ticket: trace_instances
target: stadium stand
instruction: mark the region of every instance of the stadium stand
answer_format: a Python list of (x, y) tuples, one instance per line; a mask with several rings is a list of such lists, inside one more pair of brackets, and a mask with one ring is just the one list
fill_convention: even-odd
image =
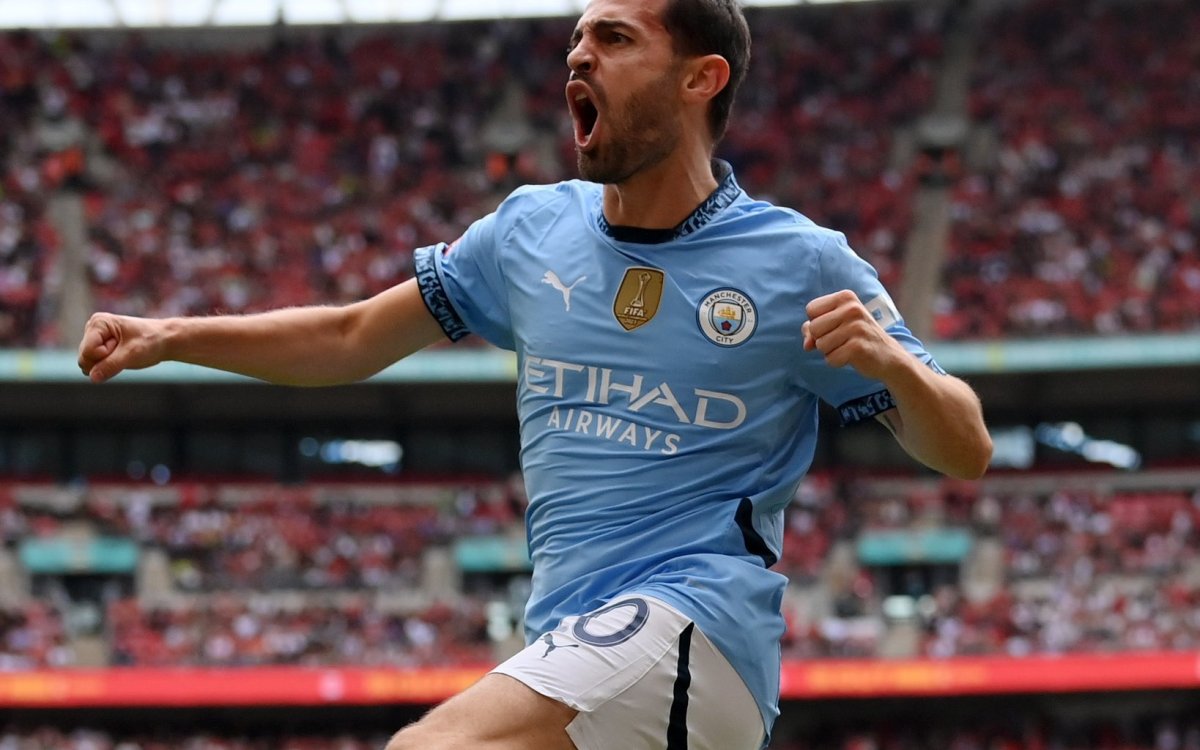
[[(518, 182), (555, 180), (571, 175), (556, 77), (566, 25), (560, 21), (474, 26), (486, 44), (463, 45), (444, 27), (348, 40), (281, 35), (265, 50), (167, 49), (131, 39), (99, 45), (77, 36), (56, 47), (36, 35), (9, 34), (0, 43), (6, 65), (0, 252), (0, 344), (31, 346), (58, 343), (64, 283), (57, 232), (47, 216), (53, 194), (76, 188), (86, 195), (88, 275), (95, 308), (152, 315), (258, 310), (282, 305), (356, 300), (405, 279), (412, 247), (453, 238)], [(1138, 7), (1092, 0), (1070, 4), (1024, 3), (980, 21), (967, 116), (994, 140), (967, 161), (976, 164), (953, 188), (951, 232), (934, 330), (943, 338), (1191, 330), (1200, 318), (1200, 268), (1193, 258), (1196, 229), (1194, 132), (1200, 115), (1174, 94), (1197, 86), (1187, 39), (1175, 31), (1200, 25), (1196, 9), (1176, 0)], [(723, 147), (749, 189), (841, 228), (894, 289), (898, 285), (921, 165), (913, 161), (913, 127), (932, 104), (948, 17), (939, 8), (904, 5), (811, 12), (759, 11), (751, 15), (760, 43), (737, 123)], [(1146, 76), (1134, 60), (1150, 60)], [(1062, 30), (1028, 35), (1029, 28)]]
[(24, 606), (0, 608), (0, 671), (12, 671), (71, 666), (75, 661), (60, 614), (54, 607), (42, 602), (28, 602)]
[[(354, 302), (409, 277), (412, 248), (455, 238), (518, 183), (555, 181), (573, 175), (573, 156), (560, 136), (569, 129), (559, 87), (565, 76), (561, 47), (571, 28), (561, 20), (449, 28), (401, 29), (389, 36), (346, 39), (281, 36), (257, 49), (232, 51), (154, 46), (132, 38), (100, 46), (75, 37), (61, 51), (32, 36), (5, 45), (17, 68), (44, 64), (47, 85), (10, 118), (17, 132), (52, 143), (50, 113), (79, 131), (61, 148), (9, 169), (10, 182), (27, 176), (25, 205), (42, 206), (63, 181), (28, 176), (66, 157), (84, 161), (71, 178), (85, 197), (88, 272), (94, 309), (150, 316), (256, 311), (287, 305)], [(854, 246), (878, 267), (886, 282), (896, 282), (910, 220), (914, 173), (897, 139), (929, 104), (940, 47), (941, 15), (937, 10), (900, 6), (802, 14), (753, 13), (754, 31), (762, 38), (738, 122), (723, 148), (750, 192), (797, 206), (820, 222), (844, 228)], [(52, 237), (7, 250), (13, 314), (21, 302), (20, 345), (54, 341), (54, 329), (29, 339), (49, 319), (35, 319), (41, 275), (53, 258), (42, 251)], [(784, 168), (798, 162), (817, 166), (802, 171)]]
[(1195, 197), (1200, 181), (1195, 134), (1200, 127), (1200, 111), (1195, 98), (1180, 94), (1200, 87), (1194, 37), (1200, 26), (1200, 9), (1188, 2), (1113, 3), (1094, 0), (1074, 3), (1030, 2), (1003, 9), (982, 23), (971, 91), (970, 116), (979, 126), (994, 131), (993, 155), (979, 157), (987, 166), (966, 176), (954, 189), (951, 247), (937, 321), (938, 334), (948, 338), (1136, 333), (1200, 328), (1200, 272), (1196, 246), (1200, 217)]
[(483, 602), (435, 603), (422, 611), (405, 615), (383, 613), (368, 596), (348, 597), (321, 606), (310, 598), (293, 597), (290, 604), (277, 597), (266, 599), (229, 596), (145, 608), (134, 599), (114, 601), (107, 609), (112, 641), (113, 665), (166, 666), (252, 666), (277, 664), (316, 665), (358, 664), (367, 666), (430, 667), (470, 664), (486, 665), (495, 661), (488, 637)]
[[(19, 542), (77, 537), (131, 540), (141, 549), (134, 587), (110, 587), (99, 596), (106, 613), (104, 631), (113, 664), (377, 664), (430, 666), (489, 662), (502, 645), (489, 637), (489, 603), (510, 597), (506, 585), (467, 591), (453, 585), (440, 596), (427, 588), (438, 565), (466, 540), (521, 539), (521, 498), (507, 478), (483, 483), (306, 485), (294, 488), (262, 483), (188, 483), (155, 487), (103, 484), (93, 488), (5, 484), (2, 523), (11, 550), (28, 555)], [(847, 481), (820, 474), (804, 482), (787, 514), (787, 551), (778, 568), (790, 577), (790, 624), (783, 650), (790, 659), (954, 656), (1189, 651), (1200, 646), (1200, 479), (1169, 473), (1142, 475), (1136, 488), (1091, 486), (1069, 475), (994, 480), (989, 484)], [(60, 617), (69, 617), (71, 595), (60, 587), (11, 614), (5, 630), (13, 667), (72, 663)], [(903, 541), (891, 552), (875, 553), (872, 546), (898, 534)], [(907, 613), (890, 612), (886, 601), (898, 597), (910, 601)], [(938, 545), (962, 548), (935, 565)]]
[[(783, 560), (801, 602), (784, 650), (800, 658), (922, 655), (938, 659), (964, 655), (1189, 650), (1196, 648), (1200, 622), (1200, 490), (1194, 486), (1168, 491), (1113, 491), (1085, 485), (1066, 491), (1050, 480), (1035, 490), (980, 490), (951, 484), (939, 490), (920, 488), (901, 495), (860, 486), (837, 493), (830, 487), (802, 490), (788, 515), (789, 539), (800, 552)], [(918, 533), (970, 528), (973, 551), (951, 575), (897, 558), (887, 566), (864, 566), (864, 538), (879, 530), (904, 530), (915, 540)], [(884, 613), (884, 598), (894, 595), (920, 600), (913, 613), (890, 620)], [(907, 649), (886, 637), (911, 628)], [(819, 559), (811, 550), (828, 550)]]

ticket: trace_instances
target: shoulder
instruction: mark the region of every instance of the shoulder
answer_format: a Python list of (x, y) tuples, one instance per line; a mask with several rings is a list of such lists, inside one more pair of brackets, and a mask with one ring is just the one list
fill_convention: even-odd
[(799, 255), (815, 260), (839, 247), (849, 250), (844, 233), (820, 225), (796, 210), (746, 196), (737, 205), (737, 220), (745, 226), (747, 231), (768, 236), (772, 239), (772, 244), (790, 255)]
[(528, 185), (515, 189), (500, 205), (496, 211), (498, 219), (503, 223), (511, 224), (518, 223), (542, 216), (555, 215), (575, 206), (584, 207), (591, 201), (599, 190), (599, 186), (576, 180), (544, 185)]

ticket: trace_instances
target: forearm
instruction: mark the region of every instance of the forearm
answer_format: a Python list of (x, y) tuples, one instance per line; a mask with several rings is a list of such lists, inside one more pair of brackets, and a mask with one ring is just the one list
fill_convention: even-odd
[(169, 359), (237, 373), (280, 384), (311, 386), (340, 384), (361, 380), (442, 337), (442, 329), (425, 306), (417, 282), (412, 279), (368, 299), (345, 307), (307, 307), (279, 310), (255, 315), (153, 320), (97, 312), (87, 323), (79, 348), (79, 367), (94, 382), (103, 383), (125, 370), (150, 367)]
[(952, 477), (967, 479), (979, 478), (985, 471), (992, 456), (992, 443), (983, 420), (981, 407), (978, 398), (966, 383), (954, 377), (937, 373), (910, 355), (901, 365), (894, 367), (885, 382), (896, 403), (895, 418), (885, 420), (907, 452), (927, 466)]
[(960, 380), (934, 371), (907, 350), (879, 324), (852, 290), (842, 290), (813, 300), (805, 307), (810, 319), (803, 325), (804, 349), (818, 349), (832, 367), (852, 366), (863, 377), (882, 382), (892, 395), (897, 407), (879, 416), (910, 454), (933, 469), (957, 478), (976, 478), (982, 475), (991, 459), (992, 443), (983, 421), (980, 403), (968, 385)]
[(189, 363), (241, 374), (278, 384), (309, 386), (328, 385), (354, 381), (369, 375), (349, 346), (350, 318), (346, 308), (326, 307), (301, 307), (243, 316), (225, 316), (165, 319), (161, 326), (163, 359)]

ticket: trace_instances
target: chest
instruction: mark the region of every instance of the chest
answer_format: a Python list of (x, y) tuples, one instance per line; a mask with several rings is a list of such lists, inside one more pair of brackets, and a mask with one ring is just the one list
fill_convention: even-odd
[(760, 249), (722, 243), (685, 248), (654, 246), (627, 248), (596, 240), (557, 244), (548, 239), (523, 248), (519, 264), (507, 270), (508, 291), (518, 350), (522, 355), (643, 373), (651, 380), (686, 379), (690, 384), (741, 380), (753, 374), (785, 371), (801, 351), (804, 295), (779, 279), (780, 271)]

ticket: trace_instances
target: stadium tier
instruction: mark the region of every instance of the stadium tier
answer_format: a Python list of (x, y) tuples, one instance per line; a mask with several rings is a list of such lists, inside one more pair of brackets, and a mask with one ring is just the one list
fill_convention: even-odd
[[(523, 551), (522, 497), (508, 480), (485, 483), (304, 485), (178, 483), (152, 489), (103, 483), (92, 488), (31, 484), (1, 485), (8, 613), (5, 633), (10, 667), (302, 665), (425, 667), (489, 664), (513, 648), (528, 563)], [(876, 687), (885, 694), (910, 680), (916, 692), (942, 680), (948, 690), (996, 689), (999, 693), (1030, 688), (1038, 671), (988, 660), (978, 673), (964, 666), (806, 667), (815, 659), (953, 659), (959, 657), (1182, 652), (1148, 677), (1174, 683), (1171, 668), (1190, 670), (1200, 643), (1200, 477), (1188, 471), (1146, 473), (1099, 488), (1088, 475), (998, 478), (979, 486), (921, 481), (837, 482), (822, 476), (806, 480), (787, 515), (786, 547), (778, 568), (792, 580), (785, 608), (791, 624), (783, 642), (795, 695)], [(1084, 659), (1062, 662), (1062, 677), (1084, 690), (1120, 678)], [(88, 637), (88, 656), (71, 657), (70, 635)], [(71, 573), (103, 578), (83, 585), (69, 579)]]
[[(228, 47), (200, 34), (185, 47), (153, 43), (153, 38), (73, 37), (64, 46), (25, 32), (0, 35), (5, 68), (0, 209), (0, 344), (49, 347), (67, 342), (75, 294), (92, 301), (90, 308), (154, 315), (260, 310), (283, 305), (358, 300), (410, 276), (412, 248), (454, 238), (517, 183), (554, 181), (574, 173), (559, 83), (566, 21), (395, 28), (387, 36), (282, 34)], [(756, 57), (734, 127), (721, 147), (750, 193), (797, 207), (820, 223), (838, 227), (911, 307), (933, 303), (929, 333), (949, 339), (1195, 330), (1200, 319), (1200, 267), (1195, 260), (1197, 163), (1192, 134), (1200, 124), (1195, 108), (1175, 95), (1198, 85), (1185, 30), (1200, 27), (1195, 6), (1178, 0), (1140, 4), (1077, 0), (1069, 3), (1029, 2), (989, 15), (918, 4), (755, 12)], [(906, 256), (910, 241), (933, 265)], [(944, 46), (960, 34), (975, 45)], [(68, 193), (82, 200), (77, 208), (63, 207)]]
[[(67, 191), (80, 195), (81, 289), (97, 309), (154, 316), (253, 311), (287, 305), (358, 300), (410, 277), (412, 248), (454, 238), (519, 182), (549, 182), (573, 175), (573, 154), (563, 134), (569, 130), (561, 89), (567, 21), (397, 28), (387, 35), (358, 33), (344, 40), (287, 34), (245, 50), (153, 44), (153, 38), (73, 38), (62, 53), (48, 41), (30, 34), (0, 35), (0, 54), (11, 68), (0, 149), (11, 229), (0, 249), (8, 270), (0, 279), (0, 344), (27, 346), (63, 343), (70, 337), (59, 330), (61, 290), (40, 283), (55, 261), (51, 199)], [(901, 7), (794, 14), (771, 12), (752, 18), (761, 40), (741, 116), (746, 126), (733, 129), (725, 147), (752, 192), (804, 207), (816, 217), (841, 227), (889, 281), (897, 280), (915, 180), (904, 159), (893, 159), (893, 130), (908, 127), (931, 101), (941, 13)]]

